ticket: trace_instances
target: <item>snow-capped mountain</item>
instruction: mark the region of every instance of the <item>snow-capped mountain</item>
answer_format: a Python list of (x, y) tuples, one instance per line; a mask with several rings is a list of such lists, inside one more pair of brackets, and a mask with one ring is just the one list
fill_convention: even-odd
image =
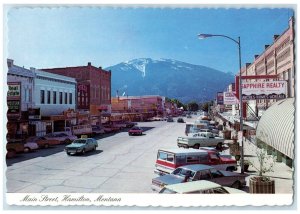
[(107, 70), (111, 70), (112, 76), (112, 96), (114, 97), (118, 95), (138, 96), (145, 95), (159, 95), (177, 99), (183, 102), (197, 101), (202, 102), (214, 99), (217, 92), (222, 91), (231, 83), (234, 82), (234, 77), (232, 74), (226, 73), (207, 67), (199, 65), (195, 65), (171, 59), (165, 59), (155, 60), (148, 58), (141, 58), (127, 61), (104, 69)]

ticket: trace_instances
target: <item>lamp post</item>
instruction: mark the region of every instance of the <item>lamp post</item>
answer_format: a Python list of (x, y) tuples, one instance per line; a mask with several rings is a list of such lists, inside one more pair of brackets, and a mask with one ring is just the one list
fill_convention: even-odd
[[(239, 59), (239, 76), (240, 74), (239, 83), (239, 92), (240, 110), (240, 130), (242, 133), (243, 135), (243, 117), (242, 115), (243, 111), (242, 92), (242, 84), (241, 65), (241, 52), (240, 41), (240, 37), (236, 40), (230, 37), (225, 35), (211, 34), (198, 34), (199, 39), (204, 39), (210, 37), (223, 37), (229, 39), (234, 42), (238, 45)], [(241, 143), (241, 172), (243, 175), (244, 171), (244, 145), (243, 138), (242, 136)]]

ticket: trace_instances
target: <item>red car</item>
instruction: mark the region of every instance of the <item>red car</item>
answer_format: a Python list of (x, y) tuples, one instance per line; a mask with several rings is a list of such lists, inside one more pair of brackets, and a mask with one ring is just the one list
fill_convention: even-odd
[(142, 135), (143, 133), (143, 129), (137, 126), (135, 126), (131, 128), (128, 132), (128, 133), (130, 136), (133, 135)]

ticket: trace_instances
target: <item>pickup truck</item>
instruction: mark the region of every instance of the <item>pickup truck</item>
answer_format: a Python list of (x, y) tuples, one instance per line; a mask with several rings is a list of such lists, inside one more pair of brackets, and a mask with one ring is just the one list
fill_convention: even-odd
[(219, 150), (221, 149), (224, 143), (224, 138), (218, 137), (213, 135), (215, 134), (211, 133), (200, 133), (200, 135), (199, 136), (191, 137), (185, 137), (187, 136), (177, 138), (177, 143), (178, 147), (189, 148), (193, 148), (198, 149), (201, 147), (215, 147)]
[(71, 127), (67, 127), (66, 126), (65, 131), (70, 133), (76, 136), (80, 137), (82, 135), (88, 135), (88, 136), (92, 135), (93, 132), (92, 127), (92, 126), (88, 124), (86, 125), (76, 125)]

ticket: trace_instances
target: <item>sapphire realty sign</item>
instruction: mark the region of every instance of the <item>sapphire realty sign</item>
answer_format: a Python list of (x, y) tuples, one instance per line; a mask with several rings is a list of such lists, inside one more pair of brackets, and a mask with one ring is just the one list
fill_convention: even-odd
[(286, 81), (256, 81), (258, 82), (242, 83), (242, 99), (245, 100), (267, 99), (282, 99), (286, 98)]

